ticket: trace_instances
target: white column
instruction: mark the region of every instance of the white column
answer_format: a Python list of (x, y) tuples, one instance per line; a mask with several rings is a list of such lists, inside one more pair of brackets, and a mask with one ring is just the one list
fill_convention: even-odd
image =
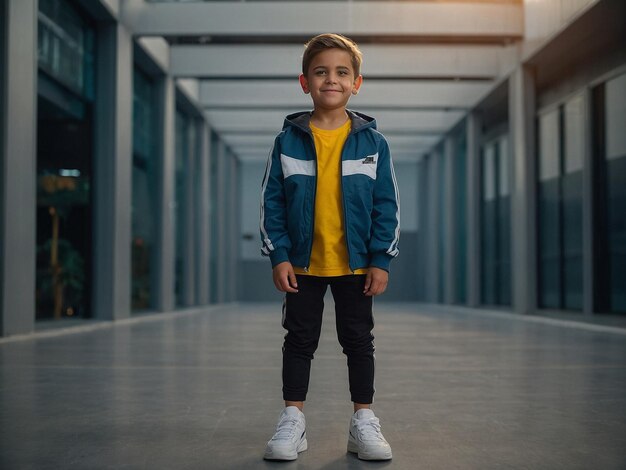
[(183, 156), (185, 168), (184, 178), (185, 182), (183, 202), (181, 201), (184, 205), (182, 209), (182, 220), (178, 223), (184, 223), (184, 228), (183, 232), (185, 241), (182, 245), (183, 266), (181, 283), (182, 293), (182, 302), (184, 306), (192, 306), (195, 301), (195, 263), (196, 265), (195, 241), (197, 237), (195, 219), (196, 196), (195, 187), (198, 181), (196, 177), (196, 159), (197, 143), (194, 139), (196, 134), (194, 127), (196, 123), (195, 119), (189, 117), (189, 126), (186, 134), (182, 136), (188, 143), (182, 147), (187, 149), (187, 155)]
[(239, 274), (241, 247), (242, 240), (240, 222), (240, 218), (235, 215), (240, 213), (239, 206), (241, 193), (240, 186), (240, 174), (239, 176), (240, 165), (235, 155), (231, 153), (232, 174), (232, 178), (230, 213), (232, 214), (231, 235), (232, 242), (231, 251), (232, 254), (231, 259), (231, 294), (230, 301), (236, 301), (239, 297), (239, 288), (240, 284), (238, 281), (240, 278)]
[(158, 191), (159, 198), (157, 206), (158, 232), (156, 247), (157, 271), (158, 282), (155, 286), (156, 309), (160, 311), (169, 311), (174, 308), (175, 300), (174, 282), (175, 270), (175, 241), (174, 224), (175, 198), (174, 194), (175, 166), (175, 87), (174, 80), (169, 76), (164, 76), (158, 81), (159, 99), (159, 123), (157, 135), (161, 135), (160, 148), (160, 165)]
[(227, 262), (228, 257), (226, 252), (227, 244), (227, 231), (229, 216), (226, 206), (228, 190), (226, 181), (227, 173), (228, 153), (226, 148), (224, 142), (220, 140), (217, 145), (218, 151), (216, 156), (217, 160), (217, 170), (218, 174), (217, 183), (217, 203), (216, 218), (214, 222), (218, 224), (217, 254), (217, 295), (216, 297), (217, 303), (223, 303), (227, 300), (226, 295), (227, 284), (228, 278), (227, 273), (228, 269)]
[(2, 163), (0, 170), (0, 229), (0, 336), (28, 333), (34, 329), (35, 309), (35, 267), (36, 183), (37, 89), (37, 22), (38, 2), (34, 0), (7, 0), (0, 5), (2, 29), (6, 43), (1, 46), (4, 65), (0, 94), (2, 145), (0, 152)]
[(455, 199), (456, 189), (454, 185), (455, 159), (455, 139), (451, 134), (445, 138), (442, 158), (445, 163), (444, 186), (444, 200), (441, 202), (445, 219), (445, 231), (443, 240), (445, 253), (444, 303), (451, 304), (455, 303), (456, 289), (456, 274), (455, 274), (457, 250), (455, 241), (456, 227), (456, 220)]
[(133, 91), (132, 81), (133, 59), (131, 34), (119, 23), (101, 23), (98, 30), (99, 52), (97, 58), (96, 124), (94, 170), (94, 233), (93, 304), (94, 316), (99, 319), (117, 319), (129, 317), (131, 307), (131, 241), (132, 237), (131, 216), (132, 184), (132, 113)]
[(534, 78), (532, 72), (528, 67), (518, 66), (509, 79), (509, 116), (512, 182), (511, 193), (511, 264), (514, 268), (512, 272), (512, 306), (514, 311), (521, 314), (533, 313), (536, 309), (536, 281), (537, 277), (536, 258), (535, 185), (534, 177), (535, 173), (534, 155), (535, 143), (534, 127), (535, 113), (535, 99)]
[(480, 250), (480, 203), (481, 199), (480, 186), (480, 130), (481, 126), (480, 117), (473, 111), (467, 117), (466, 131), (467, 135), (467, 192), (466, 196), (467, 224), (467, 255), (466, 278), (467, 306), (476, 307), (480, 304), (480, 279), (481, 275)]
[(210, 142), (210, 130), (206, 122), (202, 120), (199, 125), (198, 145), (199, 145), (197, 168), (199, 188), (197, 193), (198, 197), (196, 209), (197, 230), (196, 249), (197, 262), (196, 265), (196, 301), (198, 305), (205, 305), (209, 303), (210, 270), (209, 267), (210, 260), (209, 256), (210, 244), (209, 197), (210, 199), (210, 151), (211, 147)]

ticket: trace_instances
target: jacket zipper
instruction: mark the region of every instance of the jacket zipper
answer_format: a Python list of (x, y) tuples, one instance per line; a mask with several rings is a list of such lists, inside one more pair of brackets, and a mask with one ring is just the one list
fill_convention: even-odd
[(344, 219), (344, 234), (346, 242), (346, 246), (348, 257), (348, 266), (351, 272), (354, 274), (355, 270), (352, 268), (351, 261), (350, 247), (348, 235), (348, 216), (346, 208), (345, 196), (344, 192), (343, 183), (343, 160), (345, 147), (349, 138), (352, 134), (352, 131), (351, 131), (345, 141), (341, 152), (339, 166), (340, 164), (340, 182), (342, 203), (343, 207)]
[[(298, 125), (298, 127), (306, 133), (310, 137), (310, 141), (315, 159), (316, 170), (315, 179), (315, 185), (313, 199), (313, 218), (311, 224), (311, 231), (307, 265), (303, 268), (306, 273), (309, 269), (314, 232), (315, 199), (317, 190), (317, 156), (313, 137), (310, 129)], [(343, 190), (343, 170), (342, 166), (343, 158), (343, 154), (345, 147), (345, 143), (342, 149), (340, 163), (340, 181), (342, 196), (342, 202), (344, 214), (344, 229), (346, 241), (346, 245), (348, 256), (348, 266), (352, 273), (356, 271), (352, 268), (351, 259), (349, 239), (347, 227), (347, 215), (344, 191)], [(352, 128), (345, 142), (356, 132)]]
[[(340, 157), (339, 167), (341, 194), (344, 217), (344, 233), (346, 241), (346, 247), (348, 255), (348, 266), (353, 275), (355, 271), (352, 267), (351, 262), (350, 246), (349, 243), (347, 225), (348, 227), (347, 218), (347, 214), (343, 184), (343, 157), (345, 146), (348, 140), (353, 133), (353, 131), (351, 130), (342, 149)], [(314, 234), (314, 226), (315, 204), (317, 188), (317, 155), (312, 134), (308, 130), (306, 135), (309, 135), (312, 148), (315, 159), (315, 166), (316, 170), (315, 177), (315, 186), (313, 198), (313, 218), (311, 224), (311, 233), (307, 264), (310, 264), (310, 259), (312, 250), (312, 246)], [(308, 265), (303, 268), (304, 272), (308, 272), (309, 267)]]
[(311, 224), (310, 243), (309, 243), (307, 259), (307, 266), (304, 267), (304, 272), (308, 272), (311, 258), (312, 248), (314, 233), (314, 227), (315, 219), (314, 221), (315, 211), (316, 196), (317, 188), (317, 180), (318, 176), (317, 171), (317, 155), (313, 138), (312, 134), (308, 130), (307, 133), (310, 139), (310, 143), (313, 151), (315, 166), (315, 182), (312, 205), (313, 205)]

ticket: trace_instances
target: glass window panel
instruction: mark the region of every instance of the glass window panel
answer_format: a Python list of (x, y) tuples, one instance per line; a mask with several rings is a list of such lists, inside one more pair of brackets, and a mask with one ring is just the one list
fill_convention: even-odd
[(36, 319), (59, 319), (63, 317), (91, 317), (92, 231), (92, 207), (91, 198), (93, 154), (93, 118), (91, 102), (94, 93), (86, 93), (84, 82), (85, 74), (93, 75), (93, 61), (85, 58), (94, 51), (94, 31), (67, 2), (40, 0), (38, 14), (38, 64), (37, 143), (36, 289), (35, 296)]
[(559, 107), (539, 116), (538, 150), (539, 173), (538, 196), (538, 268), (539, 272), (538, 281), (538, 302), (540, 307), (556, 309), (561, 308), (562, 275), (561, 242), (561, 214), (560, 203), (561, 199), (560, 162), (560, 142)]
[(210, 177), (210, 201), (209, 199), (210, 223), (210, 295), (211, 303), (216, 303), (218, 299), (218, 273), (219, 239), (218, 208), (219, 201), (218, 180), (219, 176), (218, 157), (219, 144), (216, 135), (212, 133), (211, 140)]
[(491, 144), (485, 146), (484, 150), (483, 167), (483, 199), (487, 201), (495, 199), (495, 147)]
[(456, 246), (455, 275), (456, 273), (456, 291), (455, 298), (456, 302), (462, 304), (466, 303), (467, 298), (466, 291), (466, 266), (467, 258), (466, 237), (467, 239), (466, 214), (467, 186), (466, 161), (467, 157), (465, 128), (464, 127), (455, 140), (456, 144), (455, 153), (455, 186), (456, 227), (457, 227), (455, 240)]
[(564, 106), (564, 173), (561, 178), (562, 242), (562, 295), (563, 303), (562, 308), (573, 310), (582, 310), (582, 248), (583, 174), (583, 161), (586, 150), (585, 131), (585, 103), (583, 94), (578, 94), (569, 100)]
[(481, 231), (481, 295), (483, 304), (492, 305), (496, 304), (496, 289), (495, 268), (497, 253), (497, 239), (496, 235), (497, 219), (497, 202), (495, 197), (496, 151), (494, 145), (488, 144), (483, 147), (482, 170), (482, 175), (481, 180), (483, 196), (481, 211), (482, 226)]
[[(626, 313), (626, 187), (626, 156), (609, 160), (607, 170), (608, 176), (607, 180), (609, 191), (608, 221), (609, 225), (609, 255), (611, 287), (611, 311)], [(622, 119), (626, 119), (625, 115)]]
[[(201, 248), (202, 240), (200, 236), (203, 230), (203, 223), (208, 214), (201, 212), (203, 206), (202, 195), (202, 170), (203, 164), (202, 160), (207, 156), (203, 155), (202, 142), (202, 135), (203, 127), (201, 121), (194, 119), (191, 131), (191, 139), (193, 148), (194, 162), (193, 174), (192, 178), (193, 190), (194, 209), (192, 217), (193, 221), (194, 249), (195, 253), (201, 253)], [(201, 279), (200, 272), (202, 268), (200, 265), (201, 258), (195, 256), (191, 258), (194, 264), (195, 282), (195, 303), (199, 306), (201, 298), (201, 292), (206, 286), (201, 285)]]
[(560, 293), (561, 289), (560, 280), (560, 263), (556, 260), (543, 260), (540, 267), (542, 272), (541, 285), (541, 301), (540, 308), (557, 309), (560, 307)]
[[(582, 306), (582, 170), (584, 154), (586, 150), (585, 137), (585, 114), (584, 95), (580, 94), (572, 98), (561, 107), (540, 116), (539, 153), (538, 158), (544, 169), (549, 168), (540, 180), (538, 188), (538, 210), (539, 306), (543, 308), (581, 310)], [(560, 118), (562, 108), (562, 121)]]
[[(0, 49), (0, 90), (4, 90), (0, 94), (0, 110), (4, 110), (0, 115), (0, 129), (5, 129), (6, 122), (7, 118), (5, 108), (5, 84), (8, 77), (6, 59), (7, 51), (5, 46)], [(5, 136), (4, 130), (0, 134), (0, 160), (3, 163), (0, 166), (0, 181), (5, 181), (4, 168)], [(0, 3), (0, 34), (5, 41), (7, 37), (6, 28), (6, 19), (7, 13), (3, 3)], [(5, 190), (0, 191), (0, 207), (4, 208), (5, 202)], [(4, 242), (3, 235), (0, 235), (0, 246), (4, 246)], [(4, 209), (0, 209), (1, 214)]]
[(538, 248), (539, 254), (539, 284), (540, 306), (546, 308), (560, 308), (561, 281), (560, 236), (559, 193), (559, 182), (556, 178), (539, 184), (539, 244)]
[(626, 73), (616, 78), (607, 82), (605, 93), (606, 150), (607, 200), (607, 221), (609, 246), (610, 310), (616, 312), (626, 312), (626, 146), (626, 134), (625, 130), (626, 116)]
[(230, 209), (230, 205), (232, 200), (231, 195), (231, 189), (233, 186), (233, 176), (232, 155), (229, 149), (226, 149), (224, 153), (224, 179), (226, 183), (224, 187), (224, 195), (223, 199), (224, 211), (223, 210), (224, 218), (223, 220), (224, 226), (222, 233), (224, 238), (224, 270), (223, 274), (226, 282), (223, 282), (221, 288), (225, 300), (232, 300), (229, 295), (231, 287), (230, 280), (232, 276), (233, 267), (232, 252), (231, 246), (233, 242), (231, 237), (234, 236), (231, 230), (233, 220), (235, 216)]
[(564, 144), (564, 168), (566, 174), (582, 170), (583, 166), (583, 158), (586, 150), (585, 139), (585, 113), (584, 94), (578, 94), (567, 102), (564, 107), (564, 131), (565, 135)]
[(131, 294), (133, 312), (149, 309), (153, 304), (153, 291), (154, 261), (156, 241), (156, 215), (158, 156), (156, 150), (156, 117), (154, 105), (156, 101), (156, 93), (154, 84), (150, 78), (135, 67), (133, 78), (133, 161), (132, 184), (132, 285)]
[(154, 135), (156, 122), (155, 93), (153, 82), (148, 76), (136, 68), (133, 77), (134, 82), (133, 91), (133, 153), (141, 156), (147, 158), (154, 155), (156, 146), (156, 142)]
[(508, 136), (503, 136), (498, 141), (497, 163), (498, 169), (497, 173), (498, 177), (497, 186), (499, 195), (497, 211), (498, 215), (497, 224), (498, 247), (496, 271), (495, 274), (498, 287), (498, 305), (510, 305), (510, 253), (511, 249), (510, 220), (510, 182)]
[(508, 136), (504, 135), (484, 145), (482, 173), (483, 196), (482, 207), (482, 248), (483, 252), (482, 261), (482, 300), (484, 304), (501, 305), (510, 305), (510, 299), (510, 199), (508, 195), (510, 186)]
[(498, 194), (501, 198), (510, 194), (509, 159), (508, 138), (504, 136), (498, 140), (498, 155), (499, 159), (498, 166)]
[[(186, 226), (191, 232), (186, 235), (186, 243), (189, 243), (195, 252), (200, 219), (194, 215), (197, 204), (196, 193), (198, 173), (193, 166), (197, 164), (198, 157), (197, 152), (197, 126), (196, 119), (188, 114), (187, 119), (186, 140), (187, 138), (186, 161), (185, 167), (186, 179), (184, 184), (185, 198), (185, 205), (182, 212), (185, 214)], [(197, 256), (188, 256), (185, 262), (189, 264), (187, 272), (191, 275), (191, 279), (186, 279), (190, 284), (189, 286), (194, 295), (188, 301), (193, 303), (197, 291), (194, 284), (196, 277), (198, 260)]]
[(176, 141), (175, 148), (175, 208), (174, 212), (175, 242), (175, 293), (177, 306), (182, 306), (184, 303), (183, 277), (184, 261), (184, 245), (186, 241), (185, 206), (186, 202), (185, 191), (185, 186), (188, 157), (188, 133), (189, 119), (187, 115), (179, 110), (176, 111), (175, 137)]
[(498, 287), (498, 305), (510, 305), (511, 301), (511, 263), (510, 259), (511, 251), (510, 211), (510, 197), (501, 198), (498, 204), (498, 257), (495, 274)]
[(442, 151), (437, 153), (439, 162), (437, 169), (438, 173), (437, 178), (439, 182), (438, 187), (438, 196), (437, 200), (438, 206), (438, 237), (439, 241), (438, 245), (439, 251), (438, 256), (439, 262), (438, 302), (443, 303), (444, 299), (445, 284), (446, 268), (445, 270), (446, 262), (445, 236), (446, 230), (445, 202), (446, 192), (445, 176), (446, 168), (446, 162)]
[(561, 238), (562, 242), (563, 272), (563, 308), (581, 310), (582, 305), (582, 203), (583, 171), (577, 171), (566, 175), (562, 179), (562, 233)]
[[(614, 158), (607, 161), (607, 184), (609, 193), (608, 206), (609, 252), (611, 303), (611, 311), (616, 312), (626, 313), (626, 185), (626, 154), (620, 158)], [(626, 122), (626, 116), (622, 116), (622, 122)]]
[(483, 203), (482, 212), (482, 238), (481, 251), (482, 255), (481, 270), (481, 280), (482, 304), (492, 305), (496, 303), (494, 270), (495, 262), (495, 252), (496, 242), (493, 229), (496, 215), (495, 210), (495, 201), (487, 201)]
[(607, 82), (605, 91), (606, 97), (606, 159), (623, 158), (626, 154), (626, 73), (616, 78)]
[(40, 68), (77, 93), (89, 98), (93, 98), (93, 75), (94, 33), (68, 2), (59, 0), (40, 0), (38, 16), (38, 62)]
[(559, 130), (559, 109), (544, 114), (539, 117), (539, 153), (540, 157), (539, 162), (539, 180), (543, 181), (558, 177), (560, 173), (560, 167), (559, 163), (560, 159)]

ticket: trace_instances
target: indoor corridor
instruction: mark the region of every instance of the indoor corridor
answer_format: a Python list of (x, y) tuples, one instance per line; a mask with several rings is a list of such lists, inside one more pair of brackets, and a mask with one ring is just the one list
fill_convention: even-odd
[[(626, 470), (626, 0), (0, 0), (0, 470), (340, 470), (344, 469), (435, 470)], [(375, 300), (376, 373), (374, 409), (394, 453), (391, 462), (364, 462), (346, 451), (351, 411), (346, 359), (336, 338), (332, 298), (328, 297), (321, 342), (315, 356), (306, 408), (308, 449), (294, 463), (262, 460), (283, 406), (281, 296), (274, 286), (269, 256), (308, 269), (320, 218), (332, 221), (329, 231), (345, 242), (349, 269), (376, 267), (383, 252), (393, 257), (387, 291)], [(346, 112), (345, 130), (351, 127), (330, 179), (325, 176), (310, 126), (293, 131), (294, 141), (276, 137), (297, 115), (316, 119), (330, 110), (339, 117), (342, 108), (362, 114), (376, 130), (364, 129), (356, 114)], [(351, 64), (316, 66), (304, 62), (305, 44), (322, 33), (341, 33), (339, 55)], [(328, 87), (346, 98), (325, 109), (300, 84), (323, 76), (327, 67), (339, 84), (355, 73), (351, 88)], [(395, 221), (387, 237), (378, 237), (387, 219)], [(317, 194), (329, 196), (333, 205), (317, 204)]]
[(291, 464), (262, 461), (265, 442), (271, 437), (281, 405), (280, 392), (282, 329), (280, 303), (245, 303), (141, 317), (69, 330), (51, 330), (26, 337), (0, 339), (0, 469), (341, 469), (349, 468), (436, 469), (626, 469), (626, 334), (624, 329), (512, 314), (409, 303), (379, 303), (375, 304), (377, 361), (375, 408), (395, 457), (390, 463), (364, 463), (346, 452), (347, 427), (351, 411), (347, 386), (347, 368), (334, 332), (332, 299), (327, 299), (323, 334), (312, 368), (311, 386), (306, 408), (309, 449)]

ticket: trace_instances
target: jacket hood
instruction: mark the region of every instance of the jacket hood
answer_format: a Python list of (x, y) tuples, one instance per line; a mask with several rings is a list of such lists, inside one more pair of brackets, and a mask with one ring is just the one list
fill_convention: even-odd
[[(312, 111), (304, 111), (291, 114), (284, 119), (283, 130), (290, 126), (298, 128), (306, 133), (310, 133), (310, 127), (309, 127)], [(355, 111), (347, 110), (346, 111), (352, 123), (352, 128), (351, 133), (355, 133), (368, 128), (376, 129), (376, 123), (375, 118)]]

